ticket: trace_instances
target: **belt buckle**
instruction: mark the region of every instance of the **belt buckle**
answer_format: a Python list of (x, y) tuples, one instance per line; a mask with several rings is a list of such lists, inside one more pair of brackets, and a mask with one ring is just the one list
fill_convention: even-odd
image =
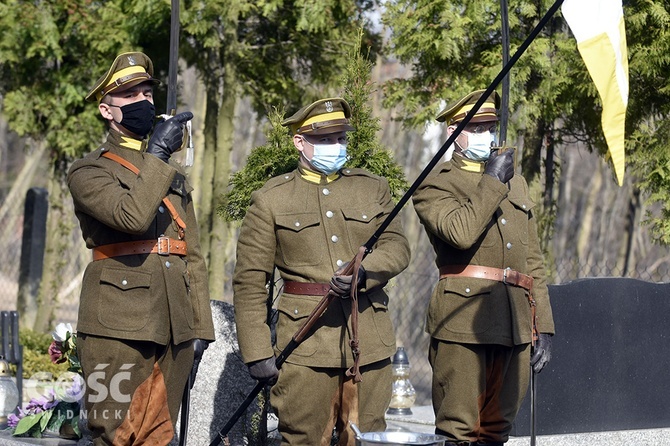
[(162, 236), (158, 238), (157, 249), (157, 253), (160, 255), (166, 255), (166, 256), (170, 254), (170, 238), (165, 236)]
[(503, 269), (503, 283), (506, 285), (514, 285), (508, 282), (507, 281), (508, 275), (511, 271), (512, 273), (512, 268), (511, 268), (508, 267)]

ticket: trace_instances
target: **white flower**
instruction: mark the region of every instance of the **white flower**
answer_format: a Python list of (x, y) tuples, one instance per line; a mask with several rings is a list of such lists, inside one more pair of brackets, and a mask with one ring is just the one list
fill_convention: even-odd
[(56, 327), (52, 334), (53, 339), (58, 342), (65, 342), (67, 335), (72, 333), (72, 327), (70, 323), (59, 323)]

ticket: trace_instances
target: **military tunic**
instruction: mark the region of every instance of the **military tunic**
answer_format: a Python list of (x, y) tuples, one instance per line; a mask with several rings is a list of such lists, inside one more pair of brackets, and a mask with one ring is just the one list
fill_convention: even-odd
[[(82, 337), (116, 339), (128, 345), (140, 345), (136, 341), (147, 342), (148, 349), (154, 351), (155, 346), (178, 345), (196, 338), (214, 341), (214, 333), (209, 298), (206, 267), (200, 251), (196, 218), (190, 193), (192, 189), (177, 164), (167, 164), (156, 157), (127, 147), (140, 144), (111, 129), (102, 147), (73, 163), (68, 175), (68, 183), (85, 242), (88, 248), (129, 241), (157, 240), (161, 235), (178, 239), (177, 228), (161, 199), (167, 196), (185, 223), (186, 256), (149, 254), (128, 255), (93, 261), (87, 266), (83, 280), (77, 328)], [(180, 395), (191, 367), (187, 365), (178, 371), (172, 391)], [(120, 156), (140, 169), (138, 175), (115, 161), (101, 156), (107, 151)], [(94, 367), (98, 360), (92, 347), (84, 361)], [(179, 407), (178, 399), (169, 409), (175, 418)], [(107, 362), (106, 352), (99, 353)], [(129, 358), (116, 358), (121, 363)], [(173, 385), (166, 379), (166, 386)]]
[[(362, 169), (342, 169), (340, 178), (329, 182), (321, 174), (319, 184), (306, 180), (302, 166), (296, 171), (273, 178), (252, 195), (252, 201), (241, 228), (237, 248), (237, 262), (233, 279), (235, 314), (240, 350), (246, 363), (267, 358), (283, 350), (323, 296), (283, 294), (278, 303), (277, 341), (276, 350), (272, 347), (266, 312), (267, 291), (265, 285), (275, 265), (284, 281), (328, 283), (336, 270), (355, 257), (359, 247), (366, 243), (393, 208), (387, 181)], [(359, 295), (359, 334), (362, 366), (389, 359), (395, 353), (395, 335), (388, 311), (388, 297), (383, 288), (387, 281), (405, 269), (409, 262), (410, 252), (399, 221), (394, 219), (362, 263), (366, 271), (366, 281)], [(351, 313), (351, 300), (341, 299), (333, 302), (317, 322), (311, 335), (304, 340), (287, 359), (287, 363), (303, 366), (345, 369), (353, 365), (348, 320)], [(313, 413), (325, 412), (330, 399), (317, 400), (305, 381), (291, 384), (305, 389), (302, 397), (293, 396), (293, 403), (310, 407)], [(387, 391), (383, 398), (390, 397), (390, 373)], [(283, 387), (282, 372), (277, 387)]]
[[(414, 207), (434, 249), (438, 268), (450, 265), (476, 265), (504, 269), (509, 268), (534, 277), (532, 294), (537, 306), (537, 326), (539, 332), (554, 334), (554, 325), (546, 283), (543, 257), (539, 244), (535, 218), (532, 212), (534, 204), (529, 198), (528, 187), (522, 176), (515, 175), (507, 186), (490, 175), (483, 174), (483, 164), (476, 163), (478, 172), (467, 171), (462, 156), (455, 155), (452, 160), (442, 164), (424, 182), (413, 196)], [(509, 380), (512, 375), (520, 382), (508, 383), (518, 390), (501, 404), (515, 406), (510, 411), (503, 407), (508, 417), (502, 424), (512, 421), (528, 385), (528, 347), (532, 336), (531, 309), (526, 290), (497, 281), (467, 277), (449, 277), (439, 280), (432, 294), (427, 313), (426, 330), (433, 339), (432, 356), (437, 354), (439, 342), (468, 345), (494, 345), (506, 347), (514, 359), (524, 363), (507, 371)], [(466, 390), (453, 389), (445, 395), (441, 395), (433, 401), (439, 423), (447, 415), (439, 413), (458, 406), (455, 402), (459, 398), (468, 398)], [(472, 363), (460, 363), (468, 376), (463, 378), (474, 386), (482, 385), (479, 381), (480, 365), (474, 358)], [(453, 380), (451, 364), (433, 364), (435, 382), (439, 376), (445, 381)], [(464, 362), (470, 353), (461, 355)], [(475, 404), (480, 396), (474, 393)], [(436, 355), (432, 360), (440, 361)]]

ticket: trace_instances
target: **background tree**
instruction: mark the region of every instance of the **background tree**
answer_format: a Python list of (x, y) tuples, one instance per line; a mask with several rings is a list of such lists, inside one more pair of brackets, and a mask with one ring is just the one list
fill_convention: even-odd
[[(64, 245), (71, 243), (71, 210), (65, 204), (69, 195), (64, 184), (64, 176), (71, 158), (89, 150), (103, 136), (103, 124), (94, 107), (87, 107), (83, 100), (88, 88), (107, 67), (101, 69), (103, 57), (132, 41), (122, 14), (114, 1), (102, 4), (82, 0), (26, 2), (10, 0), (0, 5), (0, 85), (4, 115), (11, 129), (27, 140), (27, 151), (33, 156), (44, 157), (50, 165), (48, 179), (38, 181), (48, 188), (50, 205), (43, 280), (38, 299), (39, 308), (27, 307), (23, 301), (18, 303), (22, 326), (39, 330), (48, 330), (57, 298), (61, 268), (69, 261), (61, 256)], [(100, 32), (101, 24), (115, 32)], [(108, 65), (111, 59), (107, 58), (103, 62)], [(22, 184), (30, 185), (29, 179)]]
[[(372, 63), (368, 59), (371, 49), (363, 46), (363, 31), (358, 32), (358, 39), (348, 53), (346, 61), (346, 70), (339, 80), (344, 92), (342, 96), (352, 108), (350, 122), (356, 130), (348, 134), (347, 152), (350, 158), (345, 166), (363, 168), (388, 180), (392, 195), (397, 201), (407, 187), (402, 168), (395, 161), (390, 151), (384, 148), (379, 141), (379, 118), (372, 115), (371, 98), (375, 85), (371, 80)], [(230, 182), (231, 189), (225, 196), (222, 204), (217, 211), (228, 221), (242, 220), (250, 203), (251, 193), (261, 187), (268, 179), (291, 171), (297, 168), (299, 160), (299, 154), (294, 145), (288, 128), (281, 126), (285, 113), (275, 108), (269, 115), (269, 121), (266, 131), (267, 143), (252, 150), (244, 167), (232, 175)]]
[[(386, 105), (402, 106), (407, 126), (414, 129), (432, 120), (440, 108), (470, 91), (487, 87), (501, 69), (500, 4), (494, 0), (401, 0), (389, 2), (382, 20), (389, 29), (390, 39), (385, 53), (412, 67), (411, 75), (385, 83)], [(517, 147), (522, 156), (521, 169), (542, 202), (541, 218), (545, 246), (552, 238), (558, 178), (553, 176), (561, 170), (554, 157), (558, 148), (580, 145), (605, 156), (606, 147), (600, 121), (600, 99), (577, 50), (575, 42), (559, 12), (552, 18), (511, 71), (509, 144)], [(627, 185), (634, 184), (630, 174), (645, 172), (646, 179), (641, 182), (642, 192), (651, 192), (650, 199), (663, 204), (659, 219), (650, 217), (656, 239), (664, 242), (663, 234), (670, 234), (667, 179), (668, 175), (667, 138), (668, 96), (668, 6), (663, 2), (623, 2), (629, 49), (631, 87), (627, 120), (627, 153), (630, 161)], [(554, 1), (510, 0), (509, 5), (511, 48), (512, 54)], [(634, 185), (614, 193), (623, 194), (630, 204), (624, 207), (630, 215), (618, 256), (625, 264), (630, 260), (633, 236), (638, 232), (636, 212), (640, 205), (640, 190)], [(597, 204), (590, 200), (584, 203), (567, 203), (583, 206), (581, 224), (572, 230), (573, 239), (586, 257), (592, 235), (601, 229), (588, 226)], [(611, 171), (603, 178), (595, 171), (590, 189), (595, 193), (612, 180)]]
[[(670, 245), (670, 76), (670, 5), (666, 2), (650, 2), (633, 0), (624, 3), (630, 63), (630, 98), (627, 116), (627, 152), (631, 172), (638, 178), (640, 189), (648, 195), (647, 205), (656, 207), (656, 211), (646, 211), (646, 217), (654, 238), (664, 245)], [(637, 192), (633, 198), (639, 202), (640, 196)]]
[(232, 272), (235, 242), (233, 227), (224, 220), (217, 218), (214, 211), (221, 206), (231, 172), (231, 153), (233, 149), (236, 110), (242, 98), (249, 98), (254, 109), (262, 117), (276, 104), (290, 108), (326, 94), (343, 69), (347, 53), (355, 44), (356, 30), (364, 24), (362, 13), (370, 5), (370, 1), (335, 0), (302, 1), (260, 1), (220, 0), (186, 2), (182, 17), (187, 48), (183, 53), (187, 61), (195, 67), (205, 86), (206, 96), (204, 155), (202, 170), (193, 176), (201, 178), (200, 220), (201, 230), (201, 244), (210, 269), (210, 292), (213, 299), (223, 299), (224, 285)]

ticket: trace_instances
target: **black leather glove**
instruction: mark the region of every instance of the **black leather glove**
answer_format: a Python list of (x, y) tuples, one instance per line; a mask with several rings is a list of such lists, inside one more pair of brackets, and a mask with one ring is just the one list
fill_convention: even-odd
[(208, 347), (209, 341), (201, 339), (196, 339), (193, 341), (194, 355), (194, 360), (190, 376), (191, 380), (191, 386), (193, 386), (199, 366), (202, 357), (204, 352)]
[(146, 152), (155, 156), (167, 163), (171, 155), (181, 147), (183, 143), (183, 124), (193, 118), (192, 112), (182, 112), (169, 119), (162, 121), (155, 125), (153, 133), (149, 140)]
[(552, 342), (550, 334), (540, 333), (534, 347), (532, 349), (532, 353), (530, 363), (533, 368), (534, 373), (540, 373), (549, 362), (551, 359), (551, 352)]
[(270, 385), (274, 385), (278, 379), (279, 371), (276, 366), (274, 356), (269, 358), (252, 362), (248, 364), (249, 373), (252, 378), (262, 382), (266, 381)]
[[(350, 296), (352, 279), (353, 279), (353, 275), (341, 275), (341, 272), (344, 271), (349, 264), (349, 262), (347, 262), (339, 268), (331, 279), (330, 284), (332, 290), (341, 298), (347, 298)], [(366, 272), (362, 265), (359, 266), (357, 288), (361, 288), (365, 282)]]
[(496, 152), (492, 152), (490, 157), (486, 164), (484, 173), (490, 175), (504, 183), (509, 182), (514, 175), (514, 149), (509, 149), (500, 155)]

